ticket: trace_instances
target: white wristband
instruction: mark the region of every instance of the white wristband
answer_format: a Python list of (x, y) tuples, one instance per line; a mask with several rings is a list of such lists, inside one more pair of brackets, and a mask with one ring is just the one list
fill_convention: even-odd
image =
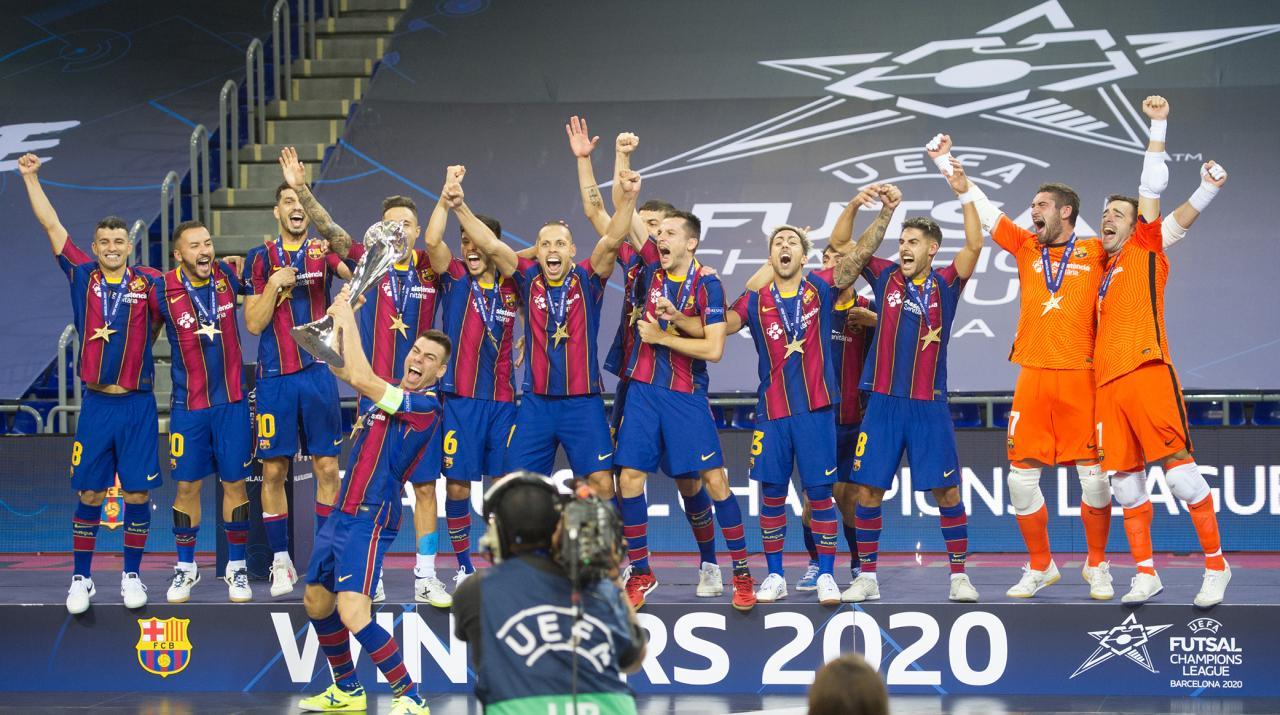
[(978, 187), (971, 184), (969, 189), (957, 196), (962, 205), (972, 203), (976, 201), (980, 198), (985, 198), (985, 194)]
[(1150, 141), (1166, 142), (1167, 120), (1152, 119), (1150, 124), (1149, 135)]
[(1218, 187), (1206, 181), (1202, 181), (1201, 185), (1197, 189), (1189, 198), (1188, 203), (1199, 212), (1203, 212), (1208, 206), (1219, 191)]
[(952, 154), (949, 152), (945, 154), (934, 158), (933, 161), (941, 173), (946, 176), (951, 176), (953, 173), (953, 168), (951, 164)]

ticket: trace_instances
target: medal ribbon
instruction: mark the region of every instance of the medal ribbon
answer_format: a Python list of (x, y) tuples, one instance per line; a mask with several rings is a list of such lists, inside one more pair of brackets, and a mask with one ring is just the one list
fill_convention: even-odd
[(927, 329), (932, 329), (929, 318), (929, 306), (933, 292), (934, 278), (932, 273), (925, 279), (922, 289), (918, 289), (913, 281), (904, 279), (904, 283), (908, 296), (912, 301), (921, 311), (921, 319)]
[(577, 278), (576, 273), (571, 273), (560, 287), (557, 295), (552, 294), (552, 287), (548, 282), (545, 286), (549, 309), (557, 327), (565, 324), (567, 309), (567, 298), (574, 286)]
[(1099, 288), (1099, 300), (1104, 299), (1107, 293), (1115, 271), (1119, 263), (1119, 255), (1115, 255), (1110, 261), (1107, 272)]
[(498, 306), (501, 301), (501, 288), (495, 279), (492, 300), (488, 300), (489, 292), (481, 287), (475, 277), (470, 277), (470, 285), (474, 308), (484, 323), (486, 331), (491, 342), (496, 346), (498, 342), (497, 333), (502, 331), (502, 325), (495, 320)]
[[(673, 299), (670, 293), (665, 270), (661, 279), (663, 296), (672, 301), (677, 312), (682, 313), (684, 308), (684, 301), (688, 296), (694, 276), (700, 267), (696, 259), (691, 259), (684, 280), (679, 286)], [(664, 331), (667, 327), (667, 321), (659, 320), (659, 325)]]
[(108, 282), (103, 274), (100, 280), (102, 314), (104, 327), (110, 328), (124, 298), (129, 292), (129, 285), (132, 280), (132, 271), (126, 266), (123, 278), (117, 286)]
[(1065, 245), (1064, 252), (1056, 272), (1051, 275), (1050, 247), (1042, 246), (1041, 251), (1042, 271), (1047, 289), (1051, 295), (1056, 294), (1062, 284), (1069, 261), (1073, 254), (1076, 236), (1073, 232)]
[(192, 301), (202, 324), (216, 325), (217, 319), (216, 310), (217, 306), (215, 289), (216, 271), (211, 273), (207, 286), (207, 291), (209, 295), (211, 308), (207, 308), (185, 272), (179, 269), (180, 278), (185, 290)]
[(392, 302), (399, 317), (403, 318), (414, 281), (413, 277), (415, 273), (412, 268), (405, 273), (404, 277), (405, 283), (401, 285), (400, 271), (393, 268), (387, 272), (387, 276)]
[(778, 290), (776, 283), (771, 284), (770, 289), (776, 307), (781, 319), (786, 336), (790, 342), (803, 338), (805, 331), (801, 321), (801, 314), (805, 285), (802, 281), (793, 302), (794, 308), (791, 314), (788, 314), (787, 305)]

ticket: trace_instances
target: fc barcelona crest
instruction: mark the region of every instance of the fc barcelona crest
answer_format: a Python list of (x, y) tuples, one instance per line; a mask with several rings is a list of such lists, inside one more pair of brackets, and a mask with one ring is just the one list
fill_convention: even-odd
[(137, 620), (140, 630), (140, 636), (136, 645), (138, 662), (145, 671), (165, 678), (183, 671), (190, 662), (192, 646), (188, 639), (188, 627), (191, 619), (170, 618), (166, 619), (149, 618)]

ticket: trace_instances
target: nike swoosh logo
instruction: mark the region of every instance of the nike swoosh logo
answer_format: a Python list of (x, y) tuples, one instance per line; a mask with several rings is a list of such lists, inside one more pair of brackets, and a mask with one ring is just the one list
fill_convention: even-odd
[(948, 478), (955, 473), (955, 470), (951, 470), (944, 472), (944, 479)]
[(342, 576), (337, 578), (337, 583), (341, 583), (350, 578), (352, 577), (349, 573), (348, 575)]
[(168, 301), (172, 304), (182, 300), (183, 296), (180, 295), (172, 298)]
[(252, 456), (251, 459), (248, 461), (242, 464), (242, 467), (247, 468), (251, 466), (254, 460), (253, 460)]
[(334, 446), (338, 446), (342, 444), (343, 440), (342, 438), (339, 438), (335, 440), (334, 439), (333, 444)]
[(151, 474), (147, 476), (147, 481), (154, 481), (159, 479), (160, 475), (157, 473), (155, 474)]
[(598, 460), (602, 460), (606, 459), (611, 456), (614, 452), (608, 452), (610, 453), (600, 454), (598, 456)]
[(775, 310), (776, 308), (771, 306), (761, 307), (761, 312), (770, 312)]
[(1091, 450), (1096, 449), (1096, 444), (1092, 443), (1088, 443), (1090, 444), (1087, 444), (1086, 448)]
[(716, 454), (717, 453), (713, 451), (713, 452), (705, 455), (701, 455), (701, 461), (706, 461), (708, 460)]
[(833, 468), (826, 470), (825, 473), (826, 476), (829, 476), (833, 474), (837, 471), (837, 468), (833, 467)]
[(1173, 441), (1175, 441), (1176, 437), (1164, 441), (1164, 444), (1166, 447), (1171, 445)]

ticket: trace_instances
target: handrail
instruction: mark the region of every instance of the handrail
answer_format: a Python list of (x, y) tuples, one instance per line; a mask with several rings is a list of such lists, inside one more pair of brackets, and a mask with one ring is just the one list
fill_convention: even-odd
[(291, 85), (292, 75), (291, 71), (292, 43), (290, 28), (291, 24), (291, 11), (287, 0), (278, 0), (272, 11), (273, 76), (276, 100), (291, 100)]
[(180, 200), (180, 178), (176, 171), (170, 171), (166, 175), (161, 185), (160, 237), (162, 249), (161, 263), (163, 271), (167, 272), (170, 268), (171, 256), (171, 232), (182, 219), (182, 214)]
[(298, 0), (299, 15), (298, 32), (299, 45), (298, 52), (298, 59), (315, 59), (315, 39), (317, 16), (317, 9), (315, 5), (315, 0)]
[[(57, 364), (58, 403), (59, 407), (65, 407), (72, 403), (68, 403), (67, 372), (68, 362), (67, 357), (68, 347), (72, 348), (71, 366), (75, 376), (73, 380), (74, 404), (79, 405), (81, 401), (81, 382), (78, 375), (78, 365), (80, 350), (80, 337), (74, 325), (69, 323), (61, 333), (58, 341)], [(63, 413), (60, 420), (60, 429), (63, 433), (68, 431), (67, 418)]]
[(219, 100), (219, 137), (220, 175), (223, 187), (228, 189), (239, 184), (239, 107), (238, 84), (233, 80), (227, 80), (220, 91)]
[[(82, 405), (60, 405), (50, 409), (48, 422), (44, 425), (44, 432), (47, 434), (53, 434), (54, 417), (57, 416), (64, 424), (69, 414), (77, 414), (82, 411)], [(65, 427), (60, 430), (60, 433), (69, 433)]]
[(212, 232), (211, 191), (211, 180), (209, 162), (209, 137), (207, 129), (202, 125), (197, 125), (192, 132), (189, 143), (191, 215), (193, 219), (201, 220)]
[(47, 428), (39, 412), (31, 406), (23, 404), (5, 404), (0, 406), (0, 412), (5, 413), (13, 413), (24, 412), (32, 415), (36, 424), (36, 434), (46, 433)]
[[(139, 219), (132, 224), (129, 233), (129, 239), (131, 244), (135, 247), (135, 251), (129, 257), (130, 265), (135, 265), (140, 262), (146, 265), (150, 259), (149, 252), (150, 237), (147, 229), (147, 225), (143, 220)], [(139, 242), (140, 239), (146, 243)], [(139, 261), (139, 255), (142, 259)]]
[(246, 50), (246, 78), (245, 82), (247, 111), (246, 115), (247, 125), (247, 144), (252, 145), (259, 143), (259, 137), (265, 137), (265, 122), (266, 118), (264, 52), (261, 40), (254, 38)]

